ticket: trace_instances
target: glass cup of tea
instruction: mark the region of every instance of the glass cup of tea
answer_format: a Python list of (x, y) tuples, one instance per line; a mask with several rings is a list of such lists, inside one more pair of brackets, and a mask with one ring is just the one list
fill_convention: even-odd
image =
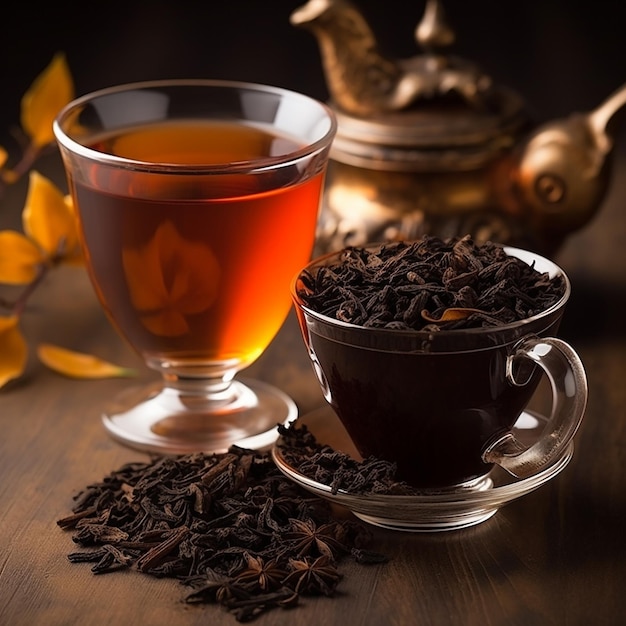
[[(360, 455), (386, 460), (397, 465), (397, 478), (426, 494), (479, 491), (491, 488), (490, 473), (495, 463), (520, 480), (539, 473), (565, 455), (584, 415), (587, 399), (587, 379), (581, 360), (572, 347), (556, 335), (571, 291), (570, 283), (563, 270), (549, 260), (524, 250), (504, 247), (508, 256), (516, 257), (546, 276), (560, 278), (563, 288), (551, 306), (526, 318), (494, 326), (440, 330), (383, 328), (348, 322), (320, 312), (309, 299), (317, 272), (342, 265), (345, 251), (337, 251), (315, 259), (300, 272), (292, 283), (292, 295), (305, 345), (325, 398), (338, 417)], [(538, 422), (535, 440), (528, 442), (515, 435), (514, 426), (533, 398), (544, 373), (552, 389), (552, 414)], [(449, 527), (452, 523), (443, 516), (433, 526)], [(325, 290), (319, 299), (335, 297)], [(413, 293), (419, 293), (419, 284), (415, 281)], [(375, 252), (380, 246), (363, 248)]]
[(133, 447), (165, 453), (220, 452), (234, 444), (252, 448), (264, 448), (276, 438), (276, 425), (296, 418), (296, 404), (280, 390), (259, 381), (235, 379), (236, 374), (259, 357), (276, 335), (290, 311), (289, 283), (295, 271), (310, 259), (330, 145), (336, 131), (336, 120), (328, 106), (302, 94), (269, 86), (229, 81), (199, 80), (171, 80), (127, 84), (98, 91), (76, 99), (61, 111), (53, 124), (79, 221), (79, 231), (89, 274), (99, 300), (115, 328), (163, 379), (155, 386), (122, 394), (103, 414), (104, 426), (114, 438)]

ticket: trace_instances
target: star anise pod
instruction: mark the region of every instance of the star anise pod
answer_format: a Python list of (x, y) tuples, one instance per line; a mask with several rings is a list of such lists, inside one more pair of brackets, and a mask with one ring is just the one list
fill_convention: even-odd
[(284, 568), (275, 558), (267, 561), (260, 557), (256, 557), (246, 552), (244, 555), (247, 567), (235, 576), (237, 583), (247, 586), (257, 587), (264, 591), (269, 591), (280, 587), (288, 572)]
[(296, 593), (312, 595), (321, 594), (328, 596), (333, 595), (341, 577), (333, 560), (327, 556), (323, 555), (313, 560), (307, 558), (300, 560), (292, 558), (289, 562), (291, 571), (283, 581), (285, 585), (294, 589)]
[(312, 519), (301, 520), (297, 519), (291, 519), (291, 530), (285, 533), (284, 538), (290, 542), (291, 549), (299, 557), (308, 555), (313, 556), (323, 555), (332, 560), (336, 560), (339, 554), (347, 550), (344, 542), (345, 528), (338, 522), (329, 522), (318, 527)]
[(213, 602), (227, 606), (234, 600), (246, 600), (250, 598), (250, 592), (233, 577), (225, 576), (218, 573), (212, 570), (207, 570), (206, 579), (200, 587), (186, 597), (185, 601), (188, 603), (204, 603)]
[(290, 587), (282, 586), (276, 590), (260, 592), (256, 590), (252, 590), (240, 582), (237, 576), (225, 576), (209, 569), (205, 582), (196, 591), (186, 597), (185, 601), (189, 603), (213, 603), (220, 604), (233, 614), (240, 623), (250, 621), (262, 613), (276, 607), (289, 608), (298, 604), (298, 593)]

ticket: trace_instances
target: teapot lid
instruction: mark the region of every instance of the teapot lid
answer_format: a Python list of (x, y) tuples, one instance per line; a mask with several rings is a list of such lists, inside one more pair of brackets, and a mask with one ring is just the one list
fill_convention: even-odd
[(455, 40), (455, 33), (448, 27), (440, 0), (428, 0), (424, 15), (415, 32), (416, 40), (424, 52), (410, 59), (390, 59), (381, 54), (369, 25), (349, 0), (310, 0), (290, 16), (292, 24), (310, 29), (319, 39), (331, 104), (337, 115), (338, 129), (330, 156), (337, 161), (370, 169), (432, 171), (469, 170), (482, 166), (499, 152), (512, 146), (530, 123), (524, 100), (513, 90), (497, 85), (474, 64), (445, 52)]

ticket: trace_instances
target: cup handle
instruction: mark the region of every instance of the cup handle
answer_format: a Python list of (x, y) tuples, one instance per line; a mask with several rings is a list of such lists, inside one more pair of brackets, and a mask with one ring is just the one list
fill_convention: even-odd
[(519, 381), (515, 379), (514, 365), (520, 359), (530, 359), (542, 368), (550, 381), (553, 402), (552, 413), (538, 441), (526, 448), (510, 431), (490, 444), (483, 453), (482, 459), (488, 463), (496, 463), (518, 478), (524, 478), (536, 473), (563, 454), (580, 425), (586, 408), (588, 392), (587, 380), (584, 368), (579, 357), (569, 344), (557, 338), (541, 338), (534, 336), (528, 336), (521, 340), (507, 359), (506, 374), (509, 383), (518, 386), (524, 386), (528, 381)]

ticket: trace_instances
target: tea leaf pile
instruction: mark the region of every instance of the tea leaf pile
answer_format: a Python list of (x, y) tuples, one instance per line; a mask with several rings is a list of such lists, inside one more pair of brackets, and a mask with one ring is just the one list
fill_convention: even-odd
[(312, 271), (303, 271), (298, 296), (309, 309), (336, 319), (359, 326), (400, 330), (422, 330), (433, 331), (497, 326), (529, 318), (549, 308), (563, 296), (565, 288), (562, 276), (551, 277), (516, 257), (507, 254), (503, 247), (489, 242), (478, 245), (469, 236), (444, 240), (430, 235), (414, 242), (393, 242), (376, 248), (349, 247), (342, 251), (334, 263), (318, 266)]
[(332, 596), (342, 577), (338, 564), (346, 557), (364, 564), (385, 562), (384, 556), (366, 549), (371, 539), (371, 532), (356, 521), (335, 519), (327, 503), (303, 490), (282, 475), (268, 454), (232, 447), (227, 454), (199, 454), (160, 458), (148, 462), (127, 464), (97, 483), (88, 486), (76, 496), (73, 513), (57, 522), (61, 528), (73, 531), (73, 541), (84, 549), (68, 556), (73, 563), (91, 562), (94, 575), (130, 568), (151, 576), (176, 578), (194, 590), (184, 598), (189, 604), (215, 603), (230, 611), (238, 621), (249, 621), (270, 609), (295, 606), (302, 595)]

